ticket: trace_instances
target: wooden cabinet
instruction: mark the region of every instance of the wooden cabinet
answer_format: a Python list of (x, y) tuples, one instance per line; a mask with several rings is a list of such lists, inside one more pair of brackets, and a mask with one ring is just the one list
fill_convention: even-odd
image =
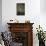
[(9, 31), (11, 31), (13, 39), (15, 40), (12, 40), (19, 43), (23, 43), (23, 45), (21, 46), (33, 46), (33, 30), (31, 29), (33, 29), (32, 25), (34, 24), (32, 23), (6, 23), (9, 25), (8, 29), (9, 27)]

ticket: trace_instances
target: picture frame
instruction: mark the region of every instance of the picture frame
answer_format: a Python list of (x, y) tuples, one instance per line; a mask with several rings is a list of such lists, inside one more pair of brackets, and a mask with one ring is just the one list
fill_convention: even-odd
[(17, 3), (16, 6), (16, 13), (19, 17), (20, 14), (21, 16), (25, 15), (25, 3)]

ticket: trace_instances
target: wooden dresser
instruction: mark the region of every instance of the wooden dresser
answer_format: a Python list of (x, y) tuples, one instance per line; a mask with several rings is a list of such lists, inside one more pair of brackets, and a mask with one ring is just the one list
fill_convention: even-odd
[(9, 29), (10, 32), (11, 30), (12, 36), (13, 41), (20, 43), (24, 44), (21, 46), (33, 46), (33, 30), (31, 29), (33, 29), (32, 25), (34, 24), (32, 23), (6, 23), (10, 26), (8, 27)]

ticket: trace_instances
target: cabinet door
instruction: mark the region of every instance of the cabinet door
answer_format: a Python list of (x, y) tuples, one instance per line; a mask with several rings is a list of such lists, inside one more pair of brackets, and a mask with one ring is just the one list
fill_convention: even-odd
[(33, 41), (32, 37), (32, 33), (30, 32), (12, 32), (12, 38), (13, 42), (18, 43), (19, 45), (19, 43), (23, 45), (21, 46), (32, 46), (32, 41)]
[(21, 46), (28, 46), (28, 32), (14, 32), (16, 33), (12, 33), (13, 41), (14, 42), (19, 44), (19, 43), (23, 45)]

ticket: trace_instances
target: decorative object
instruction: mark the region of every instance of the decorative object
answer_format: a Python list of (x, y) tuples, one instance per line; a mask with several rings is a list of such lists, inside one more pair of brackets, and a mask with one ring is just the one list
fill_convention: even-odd
[(39, 28), (35, 28), (37, 29), (37, 32), (36, 37), (38, 34), (39, 46), (45, 46), (45, 37), (42, 27), (41, 28), (39, 24)]
[(30, 20), (26, 20), (25, 23), (30, 23)]
[(25, 3), (17, 3), (16, 5), (16, 9), (17, 15), (25, 15)]
[(12, 20), (11, 20), (9, 21), (14, 21)]
[(8, 22), (11, 23), (18, 23), (20, 22), (16, 19), (12, 19)]

